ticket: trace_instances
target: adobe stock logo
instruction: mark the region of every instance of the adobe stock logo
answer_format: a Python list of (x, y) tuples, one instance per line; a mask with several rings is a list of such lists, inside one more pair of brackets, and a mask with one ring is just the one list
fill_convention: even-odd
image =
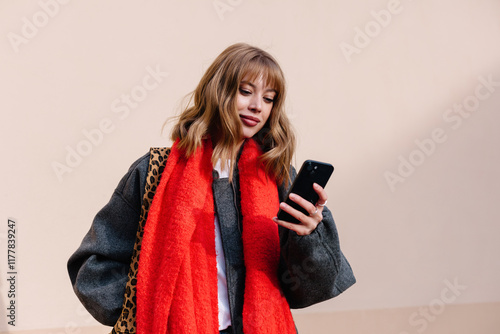
[[(90, 155), (94, 149), (102, 144), (106, 136), (111, 133), (116, 129), (117, 121), (113, 121), (111, 117), (104, 117), (98, 123), (96, 127), (89, 129), (84, 128), (81, 132), (84, 138), (79, 141), (73, 146), (65, 145), (66, 155), (64, 162), (52, 161), (51, 166), (60, 183), (62, 182), (65, 174), (70, 173), (83, 162), (84, 158)], [(148, 97), (151, 92), (159, 87), (170, 74), (161, 70), (158, 63), (155, 68), (149, 65), (145, 69), (146, 73), (143, 77), (140, 83), (132, 87), (129, 92), (122, 94), (111, 102), (110, 109), (121, 122), (130, 116), (131, 111), (137, 109), (144, 100)]]
[(387, 4), (387, 9), (383, 9), (379, 11), (371, 11), (370, 14), (373, 19), (369, 21), (365, 24), (363, 29), (358, 26), (354, 26), (354, 32), (355, 34), (353, 38), (352, 44), (345, 42), (341, 42), (339, 46), (347, 62), (351, 64), (353, 55), (361, 53), (363, 49), (369, 46), (374, 39), (379, 36), (384, 29), (389, 26), (392, 21), (393, 16), (398, 15), (404, 10), (399, 0), (390, 0)]
[[(439, 297), (431, 300), (426, 307), (421, 307), (410, 315), (408, 321), (411, 327), (418, 333), (423, 333), (428, 328), (431, 323), (436, 321), (440, 315), (444, 313), (447, 306), (455, 302), (467, 288), (467, 286), (460, 284), (457, 278), (454, 278), (453, 282), (447, 279), (443, 281), (445, 286), (441, 291)], [(398, 334), (411, 334), (409, 331), (403, 331)]]
[[(447, 131), (445, 127), (437, 127), (430, 131), (430, 135), (414, 141), (416, 147), (408, 154), (398, 156), (398, 165), (394, 171), (384, 171), (384, 177), (391, 191), (394, 192), (397, 184), (402, 183), (415, 172), (418, 167), (424, 164), (427, 159), (435, 153), (440, 145), (447, 141), (448, 137)], [(473, 114), (478, 112), (481, 102), (490, 98), (500, 85), (500, 81), (495, 81), (492, 74), (487, 77), (482, 76), (478, 77), (478, 83), (475, 88), (473, 93), (467, 96), (459, 103), (454, 103), (452, 107), (445, 110), (442, 115), (444, 122), (453, 130), (459, 129), (462, 125), (465, 119), (470, 118)]]
[(226, 18), (224, 17), (226, 12), (231, 12), (243, 2), (243, 0), (214, 0), (212, 4), (220, 20), (222, 21)]
[(37, 11), (32, 15), (31, 20), (24, 16), (21, 20), (22, 21), (21, 34), (10, 32), (6, 35), (15, 53), (19, 53), (19, 47), (23, 44), (28, 44), (30, 40), (37, 36), (41, 28), (45, 27), (49, 23), (50, 19), (55, 17), (60, 11), (60, 6), (69, 3), (69, 0), (42, 0), (37, 3), (41, 9)]

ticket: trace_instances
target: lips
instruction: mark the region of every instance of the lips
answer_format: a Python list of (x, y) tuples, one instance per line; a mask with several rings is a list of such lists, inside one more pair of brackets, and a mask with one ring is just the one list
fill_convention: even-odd
[(249, 127), (253, 127), (257, 125), (260, 121), (261, 120), (257, 118), (252, 116), (246, 115), (240, 115), (241, 121), (242, 119), (243, 124)]

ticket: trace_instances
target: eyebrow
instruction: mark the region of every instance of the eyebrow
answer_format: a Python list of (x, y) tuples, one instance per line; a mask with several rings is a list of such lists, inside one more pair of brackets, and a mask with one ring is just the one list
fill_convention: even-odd
[[(241, 81), (242, 84), (247, 84), (251, 86), (253, 88), (255, 88), (255, 86), (252, 82), (246, 81)], [(276, 94), (278, 93), (275, 89), (269, 88), (264, 91), (266, 92), (270, 91), (275, 93)]]

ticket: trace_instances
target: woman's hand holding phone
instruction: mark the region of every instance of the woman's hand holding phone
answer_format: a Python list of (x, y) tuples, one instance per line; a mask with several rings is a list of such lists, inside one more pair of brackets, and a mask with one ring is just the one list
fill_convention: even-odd
[(322, 212), (327, 200), (327, 195), (324, 189), (334, 169), (331, 164), (310, 160), (306, 160), (301, 167), (297, 176), (291, 186), (285, 202), (280, 203), (280, 208), (277, 216), (273, 220), (280, 225), (294, 231), (300, 235), (308, 235), (314, 230), (322, 219)]
[(277, 224), (294, 231), (299, 235), (308, 235), (314, 231), (323, 218), (322, 213), (324, 205), (327, 201), (327, 195), (325, 190), (321, 186), (314, 182), (313, 188), (319, 197), (318, 201), (315, 205), (298, 195), (293, 193), (289, 194), (288, 198), (309, 213), (308, 215), (294, 208), (290, 205), (284, 202), (280, 202), (280, 210), (285, 212), (299, 221), (301, 223), (294, 223), (279, 219), (276, 217), (272, 218)]

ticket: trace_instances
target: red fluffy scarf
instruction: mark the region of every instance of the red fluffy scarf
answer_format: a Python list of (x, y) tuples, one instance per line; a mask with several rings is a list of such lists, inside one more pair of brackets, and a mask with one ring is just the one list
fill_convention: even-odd
[[(137, 334), (190, 333), (218, 333), (218, 310), (214, 220), (214, 203), (212, 189), (212, 143), (208, 140), (187, 160), (183, 152), (177, 148), (177, 141), (173, 146), (148, 216), (140, 256), (137, 287)], [(277, 225), (271, 219), (277, 212), (279, 202), (276, 183), (267, 176), (259, 159), (261, 152), (254, 140), (246, 140), (238, 165), (240, 178), (241, 206), (243, 218), (243, 248), (246, 271), (243, 313), (243, 330), (246, 334), (259, 333), (295, 333), (295, 328), (288, 304), (280, 289), (278, 278), (279, 240)]]

